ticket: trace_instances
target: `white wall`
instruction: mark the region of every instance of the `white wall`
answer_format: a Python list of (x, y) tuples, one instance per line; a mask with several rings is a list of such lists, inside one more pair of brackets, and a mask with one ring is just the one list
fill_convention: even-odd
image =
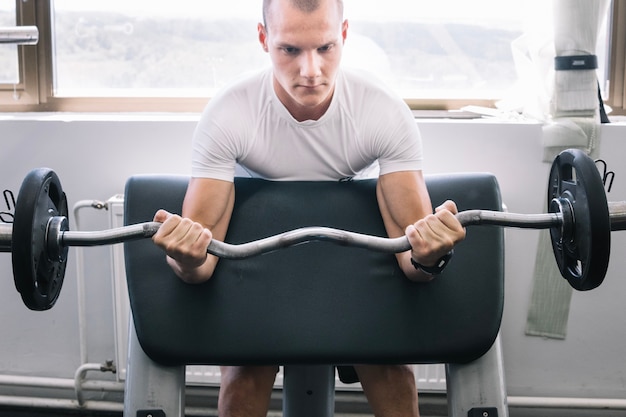
[[(610, 270), (605, 282), (597, 290), (573, 295), (567, 338), (563, 341), (524, 336), (538, 234), (535, 230), (506, 229), (506, 298), (502, 332), (506, 375), (509, 395), (624, 398), (626, 394), (626, 313), (622, 299), (626, 292), (626, 283), (621, 272), (626, 263), (620, 256), (624, 250), (626, 234), (614, 233)], [(23, 177), (33, 167), (48, 166), (58, 173), (71, 206), (79, 200), (92, 199), (104, 200), (123, 191), (125, 180), (133, 174), (154, 172), (189, 174), (190, 139), (197, 116), (75, 116), (45, 115), (0, 116), (0, 190), (9, 189), (17, 193)], [(480, 121), (419, 120), (424, 138), (427, 173), (462, 171), (488, 171), (497, 175), (505, 202), (510, 212), (545, 213), (545, 195), (549, 164), (542, 163), (541, 126), (532, 124)], [(24, 307), (13, 285), (10, 254), (0, 254), (0, 353), (0, 374), (20, 374), (71, 378), (79, 363), (76, 275), (73, 247), (63, 290), (55, 308), (46, 312), (31, 312)], [(110, 255), (110, 247), (96, 247), (84, 249), (86, 268), (89, 360), (100, 362), (114, 357)], [(620, 138), (626, 134), (626, 125), (607, 125), (602, 127), (601, 156), (617, 176), (609, 200), (625, 200), (624, 168), (621, 159), (626, 149)], [(82, 229), (96, 230), (108, 228), (108, 213), (85, 209), (81, 214)]]

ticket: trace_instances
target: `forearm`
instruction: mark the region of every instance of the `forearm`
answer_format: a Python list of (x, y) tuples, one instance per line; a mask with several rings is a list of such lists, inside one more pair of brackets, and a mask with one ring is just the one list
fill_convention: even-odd
[(427, 274), (415, 267), (411, 261), (411, 251), (407, 251), (396, 255), (397, 260), (399, 265), (401, 269), (409, 280), (417, 282), (428, 282), (432, 281), (435, 276), (433, 275)]
[(443, 268), (439, 268), (441, 261), (445, 261), (443, 267), (447, 262), (446, 256), (458, 242), (464, 238), (466, 232), (454, 215), (457, 210), (453, 202), (447, 202), (436, 209), (434, 214), (425, 184), (420, 172), (401, 172), (380, 176), (377, 191), (380, 211), (389, 237), (396, 237), (406, 235), (411, 245), (412, 250), (396, 255), (400, 267), (409, 280), (423, 282), (431, 281)]
[(171, 242), (164, 246), (168, 255), (167, 262), (181, 280), (188, 283), (199, 283), (204, 282), (211, 278), (219, 259), (213, 255), (207, 254), (207, 248), (210, 243), (211, 239), (223, 240), (226, 235), (234, 203), (234, 186), (232, 182), (217, 180), (197, 178), (192, 178), (189, 184), (183, 206), (183, 217), (199, 222), (196, 226), (203, 230), (195, 232), (198, 238), (192, 237), (185, 241), (179, 236), (174, 236)]
[(168, 256), (166, 258), (169, 265), (177, 276), (183, 281), (190, 284), (198, 284), (209, 280), (212, 276), (216, 266), (218, 258), (208, 255), (205, 261), (202, 265), (196, 267), (185, 265)]

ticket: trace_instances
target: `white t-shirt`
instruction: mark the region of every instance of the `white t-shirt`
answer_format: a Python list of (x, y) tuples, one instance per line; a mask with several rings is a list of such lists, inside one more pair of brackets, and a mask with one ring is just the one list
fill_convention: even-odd
[(202, 115), (193, 137), (192, 176), (233, 181), (236, 164), (242, 166), (251, 176), (274, 180), (346, 180), (370, 171), (377, 160), (380, 175), (398, 171), (422, 169), (422, 145), (419, 130), (407, 105), (382, 85), (365, 74), (351, 70), (340, 70), (336, 80), (336, 87), (329, 109), (319, 120), (299, 122), (294, 119), (276, 96), (272, 82), (272, 70), (268, 69), (249, 76), (225, 89), (209, 102)]

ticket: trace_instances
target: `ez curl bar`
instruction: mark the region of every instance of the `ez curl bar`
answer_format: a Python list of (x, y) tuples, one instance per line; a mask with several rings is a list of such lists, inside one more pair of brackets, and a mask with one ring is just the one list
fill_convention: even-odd
[[(550, 229), (553, 250), (560, 272), (573, 288), (581, 291), (593, 289), (601, 284), (608, 268), (611, 231), (626, 230), (626, 202), (607, 202), (602, 180), (593, 160), (580, 150), (565, 150), (555, 158), (550, 171), (548, 193), (548, 214), (520, 214), (482, 210), (470, 210), (458, 212), (457, 217), (463, 226), (486, 225), (535, 229)], [(70, 231), (68, 223), (68, 205), (58, 177), (54, 171), (46, 168), (32, 170), (26, 177), (20, 189), (16, 204), (13, 224), (0, 224), (0, 251), (11, 252), (15, 285), (27, 307), (33, 310), (46, 310), (52, 307), (58, 298), (64, 278), (69, 247), (106, 245), (153, 237), (161, 223), (149, 222), (101, 231)], [(239, 245), (233, 245), (215, 240), (208, 245), (207, 252), (222, 258), (239, 259), (258, 255), (310, 241), (325, 241), (390, 253), (397, 253), (411, 249), (407, 237), (390, 239), (323, 227), (307, 227)]]

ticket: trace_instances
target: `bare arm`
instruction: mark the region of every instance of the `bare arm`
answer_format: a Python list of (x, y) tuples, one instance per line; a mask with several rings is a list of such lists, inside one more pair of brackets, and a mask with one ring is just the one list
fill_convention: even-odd
[(452, 249), (455, 244), (464, 239), (465, 231), (454, 215), (457, 207), (451, 202), (447, 202), (436, 210), (433, 215), (432, 206), (421, 171), (401, 171), (380, 176), (377, 188), (377, 196), (381, 213), (388, 235), (393, 238), (407, 234), (413, 250), (396, 255), (401, 268), (409, 279), (417, 281), (425, 281), (433, 278), (416, 269), (410, 262), (411, 258), (425, 266), (431, 266)]
[(183, 205), (182, 217), (161, 210), (155, 214), (155, 221), (164, 222), (152, 240), (166, 252), (168, 262), (177, 275), (184, 281), (190, 283), (199, 283), (208, 280), (212, 275), (218, 260), (214, 255), (208, 255), (206, 251), (211, 239), (224, 240), (232, 213), (234, 202), (234, 186), (232, 182), (210, 179), (194, 178), (190, 181)]

